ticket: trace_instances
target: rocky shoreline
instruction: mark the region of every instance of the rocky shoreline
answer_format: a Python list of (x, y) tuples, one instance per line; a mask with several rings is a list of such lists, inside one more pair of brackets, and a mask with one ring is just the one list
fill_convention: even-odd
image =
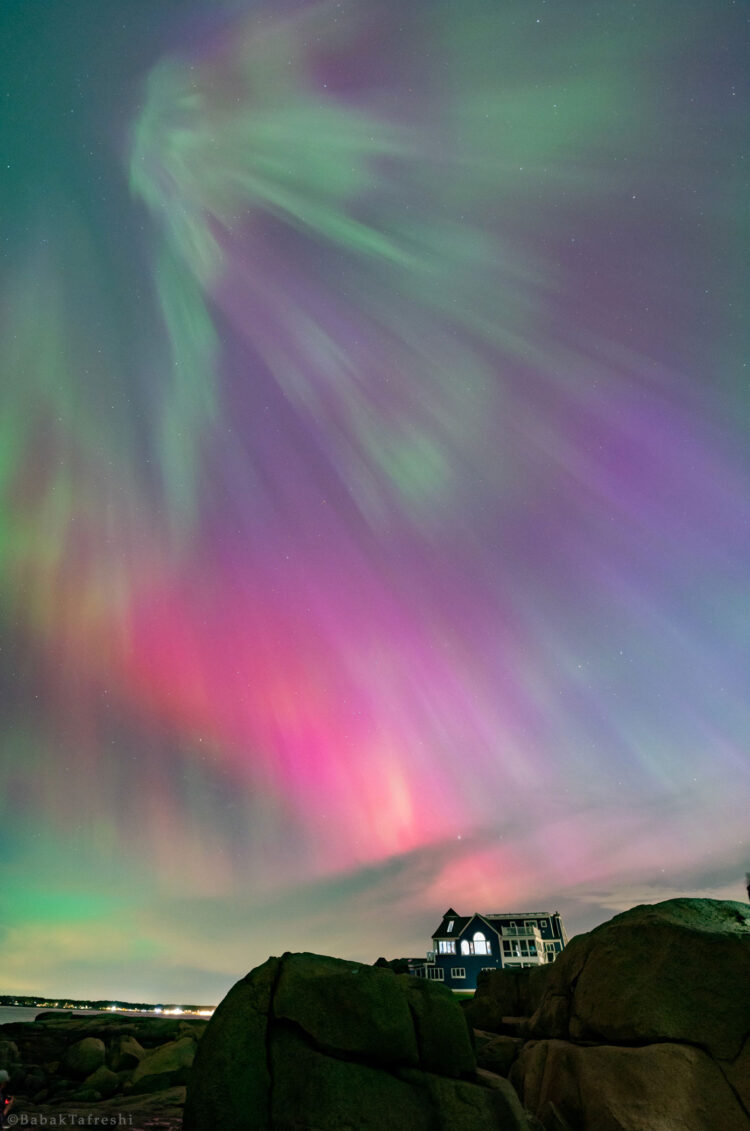
[(574, 940), (549, 968), (494, 974), (481, 980), (475, 998), (466, 1005), (466, 1017), (475, 1030), (478, 1063), (509, 1078), (524, 1105), (547, 1131), (740, 1131), (750, 1131), (750, 906), (743, 903), (679, 898), (659, 904), (638, 906)]
[[(460, 1004), (448, 989), (391, 970), (309, 954), (288, 954), (267, 961), (236, 984), (207, 1023), (200, 1020), (42, 1015), (36, 1021), (0, 1026), (0, 1066), (9, 1068), (18, 1099), (14, 1114), (46, 1115), (46, 1126), (128, 1126), (134, 1131), (383, 1131), (627, 1131), (750, 1131), (750, 906), (740, 903), (682, 899), (635, 908), (573, 940), (552, 966), (483, 974), (474, 999)], [(53, 1123), (59, 1114), (80, 1115), (81, 1122)]]
[(0, 1027), (0, 1065), (8, 1070), (11, 1077), (9, 1090), (16, 1098), (13, 1110), (20, 1126), (33, 1126), (32, 1117), (42, 1126), (66, 1126), (59, 1120), (64, 1114), (70, 1125), (112, 1126), (121, 1114), (120, 1125), (135, 1131), (177, 1131), (181, 1127), (186, 1085), (199, 1038), (206, 1029), (207, 1021), (165, 1018), (128, 1018), (117, 1015), (72, 1016), (67, 1013), (41, 1012), (35, 1021), (6, 1024)]

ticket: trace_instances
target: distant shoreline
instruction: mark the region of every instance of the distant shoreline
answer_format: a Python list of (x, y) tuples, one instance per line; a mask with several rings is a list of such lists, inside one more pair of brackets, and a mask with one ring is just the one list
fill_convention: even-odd
[(37, 1010), (39, 1012), (69, 1012), (120, 1013), (165, 1016), (177, 1016), (186, 1015), (209, 1016), (215, 1009), (214, 1005), (198, 1005), (194, 1004), (127, 1002), (115, 999), (88, 1001), (68, 999), (53, 1001), (25, 996), (0, 995), (0, 1009), (13, 1008)]

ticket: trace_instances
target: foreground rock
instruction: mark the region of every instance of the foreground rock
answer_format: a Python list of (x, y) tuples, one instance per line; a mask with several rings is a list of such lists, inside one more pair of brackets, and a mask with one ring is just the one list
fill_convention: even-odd
[(10, 1072), (10, 1091), (16, 1098), (13, 1114), (30, 1125), (62, 1126), (61, 1117), (77, 1116), (92, 1125), (106, 1117), (107, 1125), (115, 1126), (121, 1113), (129, 1131), (177, 1131), (181, 1126), (186, 1081), (198, 1041), (208, 1022), (173, 1018), (129, 1017), (113, 1014), (73, 1015), (66, 1013), (41, 1014), (34, 1022), (14, 1023), (0, 1027), (0, 1067)]
[(178, 1087), (145, 1096), (117, 1096), (105, 1101), (87, 1102), (74, 1100), (53, 1104), (29, 1104), (27, 1100), (19, 1099), (13, 1109), (12, 1114), (17, 1117), (16, 1127), (122, 1127), (129, 1131), (181, 1131), (186, 1088)]
[(308, 954), (290, 954), (270, 960), (235, 985), (216, 1011), (199, 1046), (185, 1104), (184, 1131), (212, 1131), (220, 1126), (240, 1131), (293, 1128), (297, 1131), (395, 1131), (400, 1128), (418, 1131), (525, 1131), (529, 1128), (517, 1096), (507, 1081), (490, 1073), (478, 1074), (468, 1027), (460, 1007), (447, 989), (387, 970)]
[(94, 1037), (86, 1037), (67, 1047), (64, 1056), (64, 1066), (70, 1076), (77, 1077), (86, 1077), (104, 1065), (106, 1054), (106, 1048), (104, 1043), (101, 1039)]
[(503, 1008), (518, 1008), (519, 998), (502, 973), (488, 975), (480, 984), (467, 1015), (486, 1030), (478, 1040), (479, 1062), (508, 1073), (525, 1106), (551, 1131), (750, 1131), (750, 906), (740, 903), (685, 899), (634, 908), (589, 933), (575, 938), (540, 978), (526, 984), (528, 1017), (502, 1016)]

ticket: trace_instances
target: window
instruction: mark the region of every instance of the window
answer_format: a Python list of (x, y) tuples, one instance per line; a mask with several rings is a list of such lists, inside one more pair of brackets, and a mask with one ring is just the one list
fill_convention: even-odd
[(446, 928), (447, 932), (448, 933), (452, 932), (454, 926), (455, 920), (451, 920), (448, 922), (447, 929)]
[(477, 955), (481, 954), (489, 956), (492, 952), (490, 944), (481, 931), (476, 931), (473, 937), (473, 941), (461, 940), (461, 953), (465, 955), (473, 954)]
[(428, 980), (444, 981), (444, 972), (442, 968), (436, 967), (428, 967), (427, 972)]
[(473, 953), (478, 954), (490, 954), (491, 952), (490, 946), (484, 935), (481, 931), (474, 932), (473, 943)]
[(509, 955), (512, 953), (512, 943), (508, 940), (504, 940), (502, 945), (503, 947), (503, 953)]
[(547, 921), (546, 919), (542, 919), (539, 921), (539, 925), (541, 929), (546, 929), (547, 927)]
[(528, 928), (537, 928), (538, 924), (537, 925), (537, 920), (533, 919), (525, 921), (525, 926)]
[(438, 952), (442, 954), (456, 954), (456, 947), (455, 940), (438, 940)]
[(451, 971), (453, 979), (458, 980), (466, 978), (466, 972), (465, 968), (461, 967), (453, 967)]
[(483, 972), (493, 972), (498, 968), (493, 966), (494, 967), (482, 967), (481, 970)]

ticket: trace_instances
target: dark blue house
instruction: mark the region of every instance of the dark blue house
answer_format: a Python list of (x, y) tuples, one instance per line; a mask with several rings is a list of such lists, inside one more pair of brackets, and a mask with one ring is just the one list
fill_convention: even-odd
[(541, 965), (552, 961), (567, 943), (567, 935), (560, 915), (557, 911), (478, 913), (463, 917), (450, 907), (433, 935), (433, 949), (428, 952), (426, 961), (412, 963), (411, 972), (416, 976), (438, 981), (455, 990), (475, 990), (479, 972), (483, 969), (520, 968)]

